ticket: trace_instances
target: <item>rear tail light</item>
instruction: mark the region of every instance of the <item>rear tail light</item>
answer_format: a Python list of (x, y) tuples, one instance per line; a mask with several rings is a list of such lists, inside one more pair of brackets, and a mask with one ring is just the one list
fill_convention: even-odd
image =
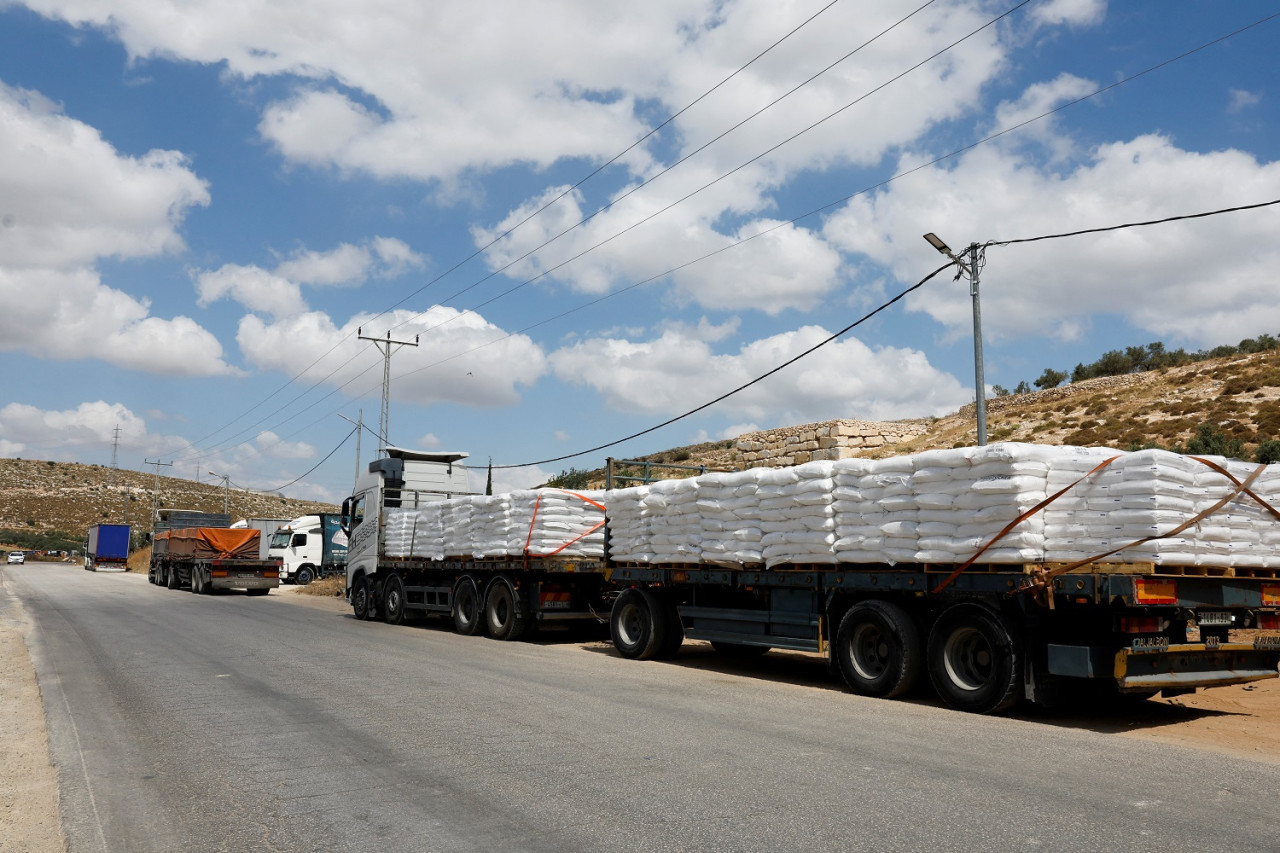
[(1280, 613), (1259, 613), (1257, 616), (1257, 628), (1268, 630), (1280, 630)]
[(1156, 616), (1142, 616), (1138, 617), (1118, 617), (1118, 628), (1121, 633), (1144, 634), (1161, 633), (1167, 624), (1164, 618)]
[(1135, 597), (1136, 603), (1144, 605), (1176, 605), (1178, 601), (1176, 582), (1172, 580), (1144, 578), (1140, 578), (1135, 581)]
[(1280, 607), (1280, 584), (1262, 584), (1261, 591), (1262, 605), (1269, 607)]

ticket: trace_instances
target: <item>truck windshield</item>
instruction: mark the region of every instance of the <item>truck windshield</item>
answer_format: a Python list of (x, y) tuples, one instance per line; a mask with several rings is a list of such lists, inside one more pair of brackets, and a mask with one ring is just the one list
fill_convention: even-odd
[(289, 546), (290, 540), (290, 531), (286, 530), (284, 531), (279, 531), (273, 534), (270, 541), (269, 548), (285, 548)]

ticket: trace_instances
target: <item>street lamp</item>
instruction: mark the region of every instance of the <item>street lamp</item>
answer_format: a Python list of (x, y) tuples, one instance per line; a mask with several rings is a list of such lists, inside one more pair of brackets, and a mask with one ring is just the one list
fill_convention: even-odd
[(973, 312), (977, 431), (977, 444), (983, 447), (987, 442), (985, 389), (981, 324), (981, 313), (979, 293), (979, 276), (981, 247), (976, 242), (969, 245), (969, 264), (967, 265), (935, 234), (931, 232), (922, 236), (936, 250), (956, 263), (964, 274), (968, 275), (971, 285), (972, 310)]
[(224, 484), (224, 515), (229, 515), (229, 476), (224, 475), (220, 475), (209, 470), (209, 475), (222, 480)]

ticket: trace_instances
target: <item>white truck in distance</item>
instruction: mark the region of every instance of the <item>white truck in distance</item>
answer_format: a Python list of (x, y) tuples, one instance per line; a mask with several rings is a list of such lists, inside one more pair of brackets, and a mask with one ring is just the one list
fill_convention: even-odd
[(268, 551), (268, 558), (280, 560), (280, 578), (282, 582), (291, 581), (299, 585), (306, 585), (318, 578), (345, 569), (347, 555), (347, 535), (342, 531), (339, 516), (333, 512), (299, 517), (280, 527), (272, 534)]

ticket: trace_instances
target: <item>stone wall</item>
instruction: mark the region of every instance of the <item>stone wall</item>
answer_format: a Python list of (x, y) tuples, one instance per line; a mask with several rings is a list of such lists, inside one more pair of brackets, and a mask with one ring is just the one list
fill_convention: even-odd
[(924, 434), (929, 428), (929, 421), (870, 422), (851, 420), (839, 420), (744, 434), (737, 439), (736, 447), (748, 467), (783, 467), (815, 460), (835, 460), (875, 454), (878, 449)]

